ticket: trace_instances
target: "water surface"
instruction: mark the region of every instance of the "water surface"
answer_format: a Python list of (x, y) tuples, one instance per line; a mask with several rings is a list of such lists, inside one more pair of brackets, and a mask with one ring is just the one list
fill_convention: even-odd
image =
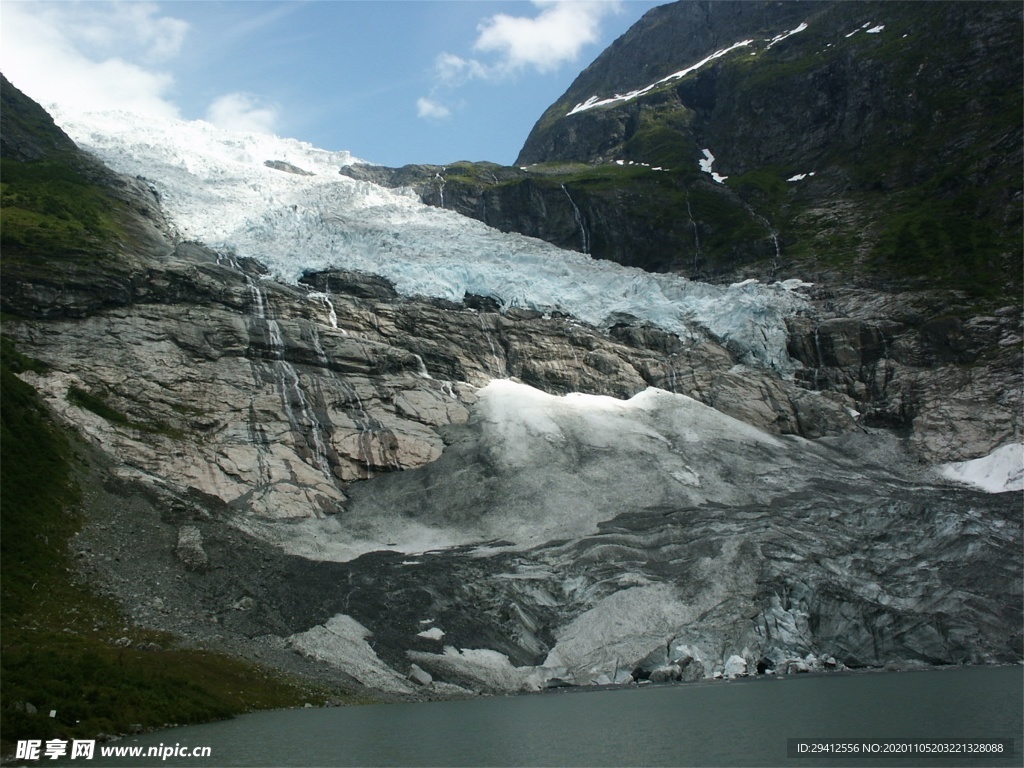
[[(913, 672), (786, 677), (607, 690), (583, 690), (457, 701), (262, 712), (223, 722), (166, 730), (123, 739), (112, 746), (210, 746), (211, 758), (100, 758), (66, 763), (88, 765), (295, 766), (791, 766), (805, 768), (815, 765), (900, 766), (1022, 765), (1021, 749), (1024, 714), (1024, 667), (958, 668)], [(1013, 739), (1013, 756), (977, 759), (924, 757), (831, 759), (787, 757), (787, 738), (946, 738)]]

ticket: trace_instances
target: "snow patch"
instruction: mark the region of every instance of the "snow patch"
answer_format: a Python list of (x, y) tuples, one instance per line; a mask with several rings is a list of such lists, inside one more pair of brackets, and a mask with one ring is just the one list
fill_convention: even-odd
[(998, 493), (1016, 491), (1024, 491), (1024, 443), (1012, 443), (1001, 447), (984, 457), (966, 461), (945, 464), (940, 467), (941, 474), (948, 479), (974, 486), (990, 493)]
[(704, 148), (702, 151), (704, 158), (698, 161), (701, 171), (710, 174), (713, 180), (719, 183), (723, 183), (729, 177), (720, 175), (712, 170), (713, 165), (716, 159), (708, 148)]
[(446, 633), (438, 627), (430, 627), (432, 628), (417, 633), (417, 636), (427, 639), (440, 641), (444, 637)]
[(769, 49), (777, 43), (782, 41), (793, 35), (805, 30), (809, 27), (806, 22), (802, 23), (792, 30), (783, 33), (767, 41), (768, 43), (765, 50)]
[(796, 182), (815, 175), (816, 172), (812, 171), (813, 172), (795, 174), (795, 175), (787, 179), (787, 182)]
[(411, 689), (404, 679), (382, 661), (366, 640), (372, 633), (353, 618), (344, 614), (338, 614), (322, 625), (318, 625), (304, 632), (286, 638), (291, 647), (306, 656), (337, 666), (368, 687), (391, 692), (408, 693)]

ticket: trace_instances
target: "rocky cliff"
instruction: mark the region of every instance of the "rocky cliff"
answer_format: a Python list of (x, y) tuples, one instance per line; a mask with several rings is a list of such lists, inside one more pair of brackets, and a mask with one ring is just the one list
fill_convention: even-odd
[[(135, 623), (280, 666), (300, 657), (371, 688), (396, 694), (526, 690), (558, 680), (581, 684), (866, 666), (1017, 661), (1022, 656), (1019, 493), (984, 493), (944, 481), (937, 463), (978, 457), (1020, 437), (1020, 308), (938, 317), (915, 295), (818, 288), (738, 285), (699, 295), (703, 304), (738, 312), (749, 295), (787, 309), (781, 326), (766, 304), (749, 303), (755, 335), (783, 331), (786, 365), (772, 366), (707, 321), (678, 334), (628, 315), (588, 324), (556, 307), (527, 308), (472, 292), (455, 300), (412, 295), (387, 279), (321, 264), (291, 282), (229, 244), (189, 240), (179, 186), (115, 174), (81, 155), (4, 81), (4, 243), (2, 297), (5, 334), (40, 365), (20, 375), (40, 393), (58, 422), (86, 437), (110, 465), (86, 502), (88, 522), (72, 544), (82, 574), (118, 599)], [(401, 254), (402, 232), (375, 207), (348, 219), (340, 206), (358, 195), (395, 206), (410, 229), (427, 226), (424, 213), (362, 181), (321, 179), (296, 158), (256, 156), (243, 159), (261, 174), (285, 174), (303, 196), (281, 200), (231, 233), (250, 245), (285, 230), (294, 244), (319, 232), (345, 252), (373, 248), (387, 260)], [(509, 277), (526, 251), (556, 260), (549, 250), (431, 216), (450, 230), (498, 249)], [(16, 114), (29, 116), (23, 136), (7, 127)]]

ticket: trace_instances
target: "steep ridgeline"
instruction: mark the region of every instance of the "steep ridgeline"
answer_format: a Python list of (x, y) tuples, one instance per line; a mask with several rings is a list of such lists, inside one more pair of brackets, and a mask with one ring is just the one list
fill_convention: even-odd
[[(987, 420), (946, 423), (926, 368), (894, 363), (901, 329), (847, 320), (817, 331), (802, 284), (711, 286), (588, 260), (337, 173), (351, 158), (272, 137), (219, 134), (208, 125), (133, 121), (104, 115), (62, 119), (62, 126), (120, 172), (142, 177), (140, 199), (161, 201), (168, 224), (148, 227), (145, 241), (115, 236), (90, 256), (38, 241), (4, 254), (4, 332), (41, 365), (20, 375), (42, 395), (57, 420), (83, 434), (111, 463), (83, 532), (71, 543), (83, 573), (119, 599), (137, 624), (288, 668), (300, 657), (372, 688), (399, 695), (529, 690), (552, 684), (670, 680), (886, 665), (1015, 662), (1022, 656), (1020, 492), (984, 492), (946, 480), (934, 461), (956, 459), (967, 442), (984, 454), (1016, 435), (1011, 402), (983, 406)], [(934, 463), (922, 465), (897, 435), (873, 427), (857, 414), (859, 378), (845, 383), (853, 394), (810, 390), (799, 380), (839, 379), (854, 367), (883, 391), (896, 373), (914, 382), (913, 440)], [(958, 469), (969, 478), (1000, 469), (989, 490), (1020, 486), (1003, 454)], [(969, 331), (1010, 337), (1011, 319)], [(121, 226), (145, 221), (128, 194)], [(996, 384), (980, 376), (958, 384), (976, 394)], [(794, 353), (819, 356), (810, 369)]]

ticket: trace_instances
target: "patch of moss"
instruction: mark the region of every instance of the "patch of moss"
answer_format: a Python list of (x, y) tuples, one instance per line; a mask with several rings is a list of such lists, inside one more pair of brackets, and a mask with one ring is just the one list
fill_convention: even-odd
[(127, 415), (109, 405), (105, 397), (90, 393), (75, 386), (70, 386), (67, 393), (67, 400), (76, 405), (100, 416), (111, 423), (153, 434), (160, 434), (177, 439), (181, 439), (185, 436), (183, 432), (159, 421), (147, 422), (141, 422), (130, 419)]
[(734, 190), (760, 214), (780, 228), (785, 209), (790, 200), (792, 189), (784, 179), (791, 177), (795, 171), (774, 166), (770, 166), (753, 170), (742, 174), (729, 176), (727, 182), (728, 187)]
[(6, 251), (5, 256), (21, 252), (46, 255), (95, 254), (107, 251), (124, 235), (116, 214), (123, 206), (65, 161), (54, 160), (20, 162), (2, 158), (0, 162), (0, 242)]
[[(323, 703), (328, 692), (309, 687), (300, 687), (269, 671), (215, 653), (189, 650), (120, 648), (94, 638), (42, 633), (18, 633), (17, 641), (5, 643), (3, 651), (4, 705), (0, 713), (4, 741), (9, 743), (21, 738), (83, 738), (127, 732), (135, 726), (150, 728), (206, 722), (253, 710), (299, 706), (306, 702)], [(34, 714), (24, 704), (30, 704), (38, 710)], [(48, 717), (51, 710), (57, 711), (54, 718)]]
[(41, 361), (29, 357), (21, 353), (16, 347), (12, 338), (5, 336), (0, 336), (0, 359), (5, 367), (16, 374), (28, 371), (44, 374), (49, 371), (49, 366)]
[(635, 165), (620, 165), (616, 163), (594, 165), (582, 165), (569, 168), (560, 173), (548, 172), (539, 183), (551, 186), (572, 185), (585, 187), (592, 191), (620, 189), (626, 191), (634, 187), (659, 182), (653, 177), (659, 174), (641, 166)]
[(674, 109), (655, 109), (641, 108), (638, 128), (623, 146), (624, 157), (638, 161), (669, 168), (675, 171), (689, 170), (693, 173), (697, 173), (697, 166), (692, 157), (693, 138), (691, 128), (693, 113), (681, 105)]
[(0, 366), (0, 487), (3, 493), (0, 508), (0, 562), (3, 572), (0, 587), (3, 603), (3, 619), (23, 613), (43, 596), (52, 594), (55, 583), (68, 563), (62, 544), (77, 527), (79, 520), (72, 510), (78, 499), (78, 491), (71, 478), (71, 451), (67, 438), (52, 422), (33, 388), (14, 375), (24, 357), (12, 355), (13, 348), (8, 339)]

